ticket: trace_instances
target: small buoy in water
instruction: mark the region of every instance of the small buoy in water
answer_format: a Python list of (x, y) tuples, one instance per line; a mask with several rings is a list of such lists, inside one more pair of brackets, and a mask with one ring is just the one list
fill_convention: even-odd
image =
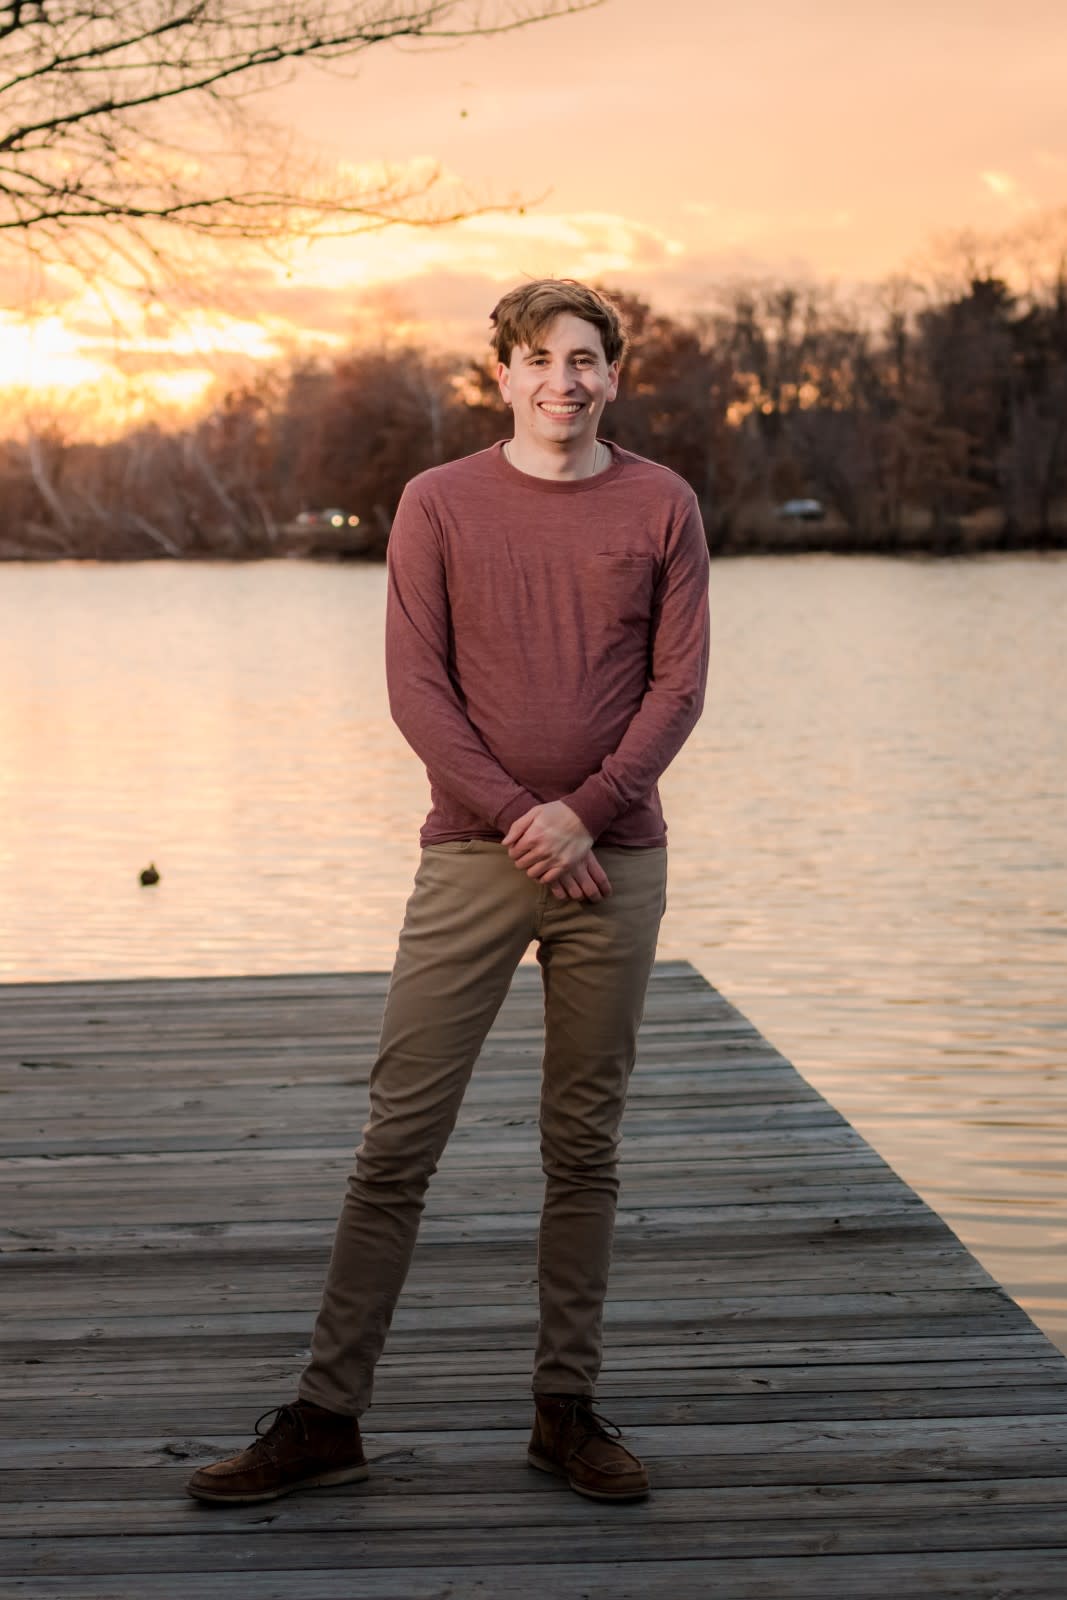
[(140, 872), (140, 882), (142, 886), (148, 886), (156, 884), (160, 881), (160, 874), (156, 868), (154, 863), (150, 863), (148, 867)]

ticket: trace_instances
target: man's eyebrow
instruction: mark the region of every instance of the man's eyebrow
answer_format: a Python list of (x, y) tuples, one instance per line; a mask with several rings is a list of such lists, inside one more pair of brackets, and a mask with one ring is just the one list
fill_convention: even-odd
[[(594, 357), (598, 354), (594, 349), (587, 347), (577, 347), (566, 352), (568, 356), (584, 355)], [(527, 351), (524, 359), (530, 359), (552, 353), (546, 347), (542, 346)]]

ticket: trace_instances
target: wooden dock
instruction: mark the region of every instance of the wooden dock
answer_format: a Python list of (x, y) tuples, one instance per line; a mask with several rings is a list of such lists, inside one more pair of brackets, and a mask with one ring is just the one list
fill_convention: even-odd
[(257, 1414), (291, 1397), (305, 1354), (352, 1148), (358, 1137), (387, 978), (377, 974), (12, 985), (0, 989), (0, 1276), (3, 1317), (0, 1327), (0, 1596), (89, 1600), (905, 1600), (1062, 1600), (1067, 1591), (1067, 1362), (933, 1214), (769, 1043), (686, 963), (661, 963), (653, 977), (628, 1115), (601, 1410), (621, 1423), (654, 1472), (654, 1496), (635, 1507), (598, 1506), (524, 1466), (536, 1297), (534, 1237), (541, 1185), (535, 1144), (541, 989), (536, 969), (522, 968), (477, 1070), (460, 1125), (433, 1186), (414, 1267), (365, 1424), (371, 1481), (242, 1509), (205, 1508), (182, 1494), (192, 1467), (246, 1443)]

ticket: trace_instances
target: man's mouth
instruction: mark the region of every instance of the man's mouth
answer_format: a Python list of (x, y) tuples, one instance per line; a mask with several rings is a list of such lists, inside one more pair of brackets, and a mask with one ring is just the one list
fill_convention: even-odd
[(542, 402), (539, 408), (548, 415), (558, 417), (566, 417), (575, 415), (584, 408), (581, 403), (550, 404)]

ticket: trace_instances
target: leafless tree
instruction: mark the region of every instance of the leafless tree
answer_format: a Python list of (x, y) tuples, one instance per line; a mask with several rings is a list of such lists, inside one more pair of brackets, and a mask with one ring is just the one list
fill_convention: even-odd
[[(616, 292), (634, 337), (620, 397), (605, 421), (611, 438), (674, 469), (697, 490), (713, 550), (828, 548), (956, 554), (977, 548), (1067, 547), (1067, 273), (1018, 295), (997, 277), (975, 280), (943, 300), (891, 284), (876, 297), (879, 315), (804, 288), (726, 286), (712, 311), (696, 317), (658, 312), (633, 294)], [(207, 414), (182, 424), (141, 421), (105, 442), (38, 416), (26, 439), (0, 441), (0, 558), (270, 555), (292, 548), (292, 520), (301, 509), (332, 504), (356, 512), (373, 535), (365, 554), (383, 554), (394, 506), (412, 473), (485, 447), (508, 428), (488, 357), (446, 355), (395, 337), (256, 373), (215, 398)], [(774, 514), (783, 499), (808, 496), (822, 500), (832, 514), (822, 525), (795, 524)]]
[(437, 223), (474, 209), (451, 198), (435, 205), (434, 172), (389, 173), (341, 182), (324, 178), (293, 142), (257, 115), (256, 92), (277, 86), (302, 63), (333, 64), (335, 70), (388, 42), (443, 42), (507, 32), (547, 18), (588, 9), (602, 0), (527, 0), (499, 4), (457, 0), (96, 0), (0, 0), (0, 238), (17, 239), (45, 258), (90, 268), (116, 248), (137, 261), (166, 253), (160, 239), (179, 228), (212, 238), (270, 241), (331, 221), (353, 232), (403, 221)]

